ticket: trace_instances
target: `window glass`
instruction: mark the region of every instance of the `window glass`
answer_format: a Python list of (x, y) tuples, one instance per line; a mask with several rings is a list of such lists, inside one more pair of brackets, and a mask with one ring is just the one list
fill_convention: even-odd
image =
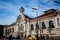
[(36, 29), (39, 29), (39, 24), (37, 22), (36, 27)]
[(31, 24), (31, 30), (34, 30), (33, 24)]
[(44, 21), (42, 24), (42, 28), (45, 29), (46, 29), (46, 23)]
[(59, 27), (59, 18), (57, 18), (57, 23)]
[(49, 21), (49, 28), (54, 28), (54, 22), (53, 21)]
[(20, 30), (21, 31), (25, 30), (24, 29), (24, 27), (21, 23)]
[(11, 32), (11, 27), (10, 29), (10, 34)]
[(12, 28), (12, 32), (14, 32), (14, 28)]

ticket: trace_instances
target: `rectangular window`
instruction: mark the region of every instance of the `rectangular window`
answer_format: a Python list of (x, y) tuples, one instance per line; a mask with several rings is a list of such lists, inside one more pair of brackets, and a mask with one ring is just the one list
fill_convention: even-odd
[(14, 33), (14, 28), (12, 28), (12, 29)]
[(60, 16), (60, 12), (59, 10), (59, 14)]
[(59, 27), (59, 18), (57, 18), (57, 23)]
[(7, 33), (7, 29), (5, 29), (5, 35)]
[(11, 32), (11, 27), (10, 29), (10, 34)]
[(34, 30), (34, 27), (32, 23), (31, 28), (31, 30)]
[(7, 34), (9, 34), (9, 29), (7, 29)]
[(8, 32), (9, 34), (9, 30), (8, 28)]

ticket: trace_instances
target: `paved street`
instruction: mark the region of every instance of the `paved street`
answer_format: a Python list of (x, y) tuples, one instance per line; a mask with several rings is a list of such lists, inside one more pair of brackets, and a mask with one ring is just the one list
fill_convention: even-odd
[[(25, 39), (11, 39), (14, 40), (27, 40)], [(8, 39), (0, 39), (1, 40), (10, 40)]]
[[(22, 39), (11, 39), (14, 40), (28, 40), (24, 38), (20, 38)], [(0, 39), (1, 40), (10, 40), (8, 39)]]

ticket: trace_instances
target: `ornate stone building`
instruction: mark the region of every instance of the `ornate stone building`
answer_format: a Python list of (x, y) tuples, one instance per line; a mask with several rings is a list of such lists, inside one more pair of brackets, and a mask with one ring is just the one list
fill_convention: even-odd
[[(46, 35), (47, 34), (53, 36), (60, 36), (60, 11), (53, 9), (52, 9), (45, 11), (43, 15), (33, 18), (31, 18), (28, 16), (24, 14), (24, 10), (25, 10), (22, 6), (20, 9), (20, 14), (17, 18), (16, 22), (12, 24), (7, 26), (8, 27), (4, 27), (4, 36), (6, 36), (12, 34), (14, 36), (18, 36), (16, 35), (21, 34), (19, 35), (24, 37), (26, 34), (26, 38), (29, 34), (30, 35), (33, 37), (38, 33), (39, 37), (41, 35), (39, 34)], [(10, 31), (12, 32), (9, 32)]]

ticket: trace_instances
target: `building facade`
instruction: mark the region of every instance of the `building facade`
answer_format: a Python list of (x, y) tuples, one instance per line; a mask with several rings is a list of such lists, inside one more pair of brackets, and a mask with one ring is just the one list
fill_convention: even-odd
[[(20, 9), (20, 14), (17, 18), (16, 22), (15, 23), (10, 25), (6, 27), (4, 27), (4, 36), (6, 36), (12, 34), (13, 36), (17, 36), (18, 34), (23, 37), (27, 36), (26, 37), (29, 35), (31, 35), (33, 38), (37, 33), (40, 37), (41, 34), (44, 35), (59, 36), (60, 36), (60, 11), (53, 9), (52, 9), (45, 11), (43, 15), (33, 18), (31, 18), (28, 16), (24, 14), (25, 9), (22, 7)], [(8, 31), (11, 30), (11, 32)], [(6, 31), (7, 31), (7, 32), (6, 33)], [(13, 31), (13, 32), (12, 33), (12, 31)]]

